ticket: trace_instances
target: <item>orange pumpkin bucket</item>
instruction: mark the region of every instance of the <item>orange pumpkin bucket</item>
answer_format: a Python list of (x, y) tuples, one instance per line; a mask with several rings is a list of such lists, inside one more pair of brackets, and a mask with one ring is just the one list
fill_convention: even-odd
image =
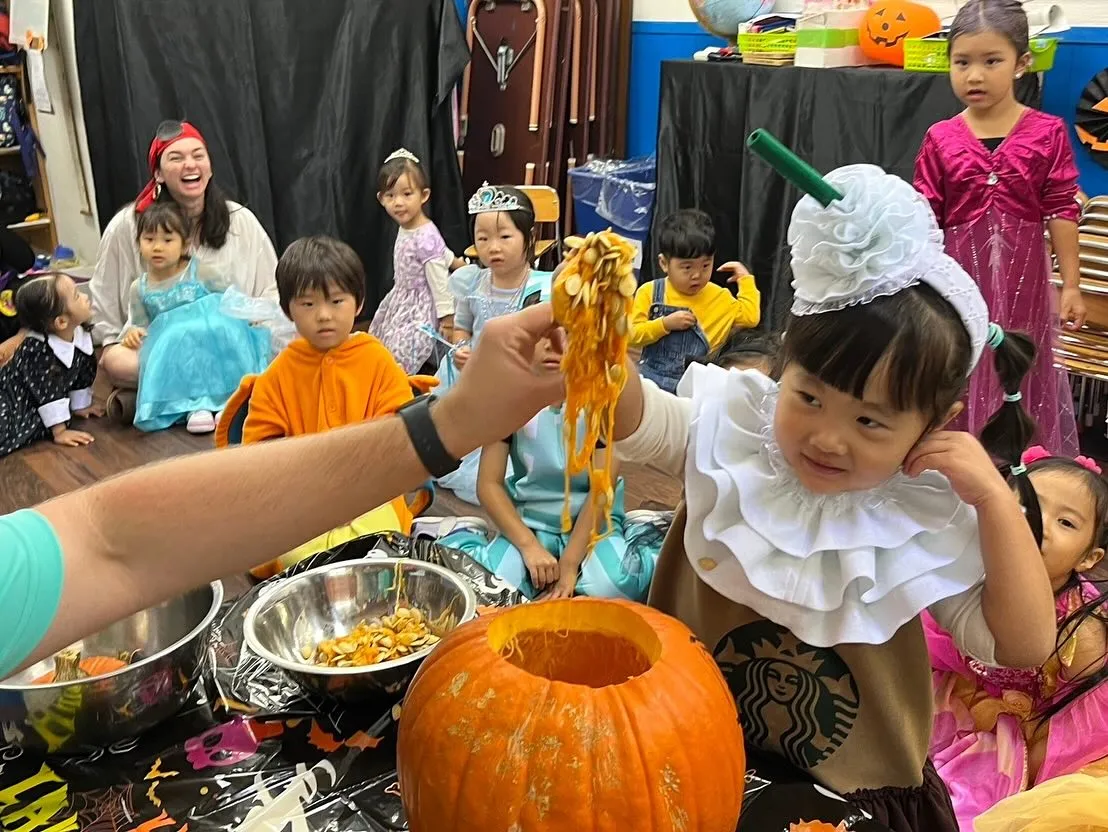
[(456, 629), (426, 659), (409, 690), (401, 711), (398, 746), (399, 785), (411, 832), (542, 829), (546, 832), (595, 832), (616, 829), (679, 829), (689, 832), (735, 832), (745, 783), (745, 752), (733, 697), (710, 654), (683, 624), (649, 607), (616, 600), (574, 599), (529, 604), (483, 616)]

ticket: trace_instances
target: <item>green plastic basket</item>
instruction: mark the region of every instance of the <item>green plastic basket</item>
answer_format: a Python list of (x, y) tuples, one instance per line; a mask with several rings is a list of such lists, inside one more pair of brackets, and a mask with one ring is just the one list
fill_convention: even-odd
[[(905, 40), (904, 54), (905, 58), (904, 70), (918, 72), (946, 73), (950, 71), (950, 66), (946, 39), (930, 39), (910, 38)], [(1037, 38), (1031, 40), (1029, 48), (1032, 56), (1030, 72), (1044, 72), (1050, 70), (1053, 66), (1059, 40), (1055, 38)]]
[(793, 32), (746, 33), (739, 34), (738, 45), (740, 53), (747, 54), (795, 54), (797, 47), (797, 33)]

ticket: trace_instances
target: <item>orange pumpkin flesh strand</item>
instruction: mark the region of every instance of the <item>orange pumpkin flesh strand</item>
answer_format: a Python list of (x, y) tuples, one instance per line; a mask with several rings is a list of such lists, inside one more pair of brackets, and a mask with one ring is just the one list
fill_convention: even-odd
[(484, 616), (455, 630), (427, 657), (409, 690), (400, 715), (398, 762), (400, 788), (411, 832), (471, 832), (475, 830), (541, 830), (551, 832), (734, 832), (744, 789), (745, 760), (734, 700), (713, 659), (685, 626), (657, 611), (627, 602), (589, 598), (521, 606)]
[[(566, 505), (563, 516), (564, 531), (570, 531), (569, 494), (571, 478), (587, 469), (596, 521), (589, 546), (610, 532), (614, 487), (612, 469), (614, 449), (609, 441), (605, 449), (601, 466), (594, 463), (599, 440), (612, 436), (614, 429), (616, 404), (626, 382), (625, 364), (628, 350), (629, 317), (637, 284), (632, 265), (636, 250), (632, 243), (609, 231), (584, 238), (568, 238), (566, 242), (573, 250), (553, 287), (552, 297), (556, 321), (566, 329), (568, 344), (562, 363), (567, 393), (564, 426), (567, 455), (566, 478)], [(585, 418), (584, 437), (578, 436), (578, 423), (582, 412)]]

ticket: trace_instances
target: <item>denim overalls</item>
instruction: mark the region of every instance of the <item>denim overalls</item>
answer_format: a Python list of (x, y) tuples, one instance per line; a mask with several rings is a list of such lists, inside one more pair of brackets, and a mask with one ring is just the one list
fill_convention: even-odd
[[(656, 342), (645, 347), (642, 351), (640, 366), (641, 375), (655, 382), (662, 389), (675, 394), (677, 385), (686, 370), (689, 360), (706, 355), (709, 351), (709, 342), (699, 323), (687, 330), (669, 332)], [(685, 307), (668, 306), (665, 302), (666, 279), (657, 279), (652, 282), (652, 302), (649, 313), (649, 320), (656, 320), (676, 311), (688, 311)]]

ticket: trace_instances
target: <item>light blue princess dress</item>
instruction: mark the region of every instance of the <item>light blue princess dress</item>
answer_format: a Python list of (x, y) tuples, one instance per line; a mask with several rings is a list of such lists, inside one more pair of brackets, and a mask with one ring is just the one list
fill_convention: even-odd
[[(564, 415), (560, 408), (545, 408), (522, 429), (508, 439), (510, 468), (505, 483), (505, 489), (521, 519), (548, 553), (560, 559), (569, 542), (571, 533), (562, 529), (567, 458), (563, 434)], [(619, 477), (615, 488), (610, 533), (597, 542), (582, 564), (576, 587), (577, 594), (595, 597), (623, 598), (645, 602), (661, 546), (661, 536), (650, 539), (641, 534), (643, 521), (629, 522), (624, 509), (624, 481)], [(498, 535), (490, 542), (481, 530), (455, 531), (439, 541), (444, 545), (461, 550), (532, 599), (538, 595), (520, 551), (504, 535)], [(589, 496), (589, 475), (583, 472), (570, 479), (569, 514), (575, 522)], [(583, 415), (580, 434), (584, 433)]]
[(218, 411), (236, 390), (245, 375), (261, 373), (268, 365), (273, 355), (269, 330), (230, 316), (221, 311), (222, 294), (229, 286), (221, 277), (198, 273), (196, 260), (192, 260), (179, 276), (153, 285), (145, 274), (131, 286), (130, 315), (125, 332), (134, 327), (146, 328), (147, 334), (140, 351), (140, 376), (134, 425), (142, 431), (157, 431), (173, 426), (197, 411)]
[[(552, 273), (532, 270), (518, 289), (502, 289), (493, 285), (491, 270), (473, 265), (456, 270), (450, 277), (448, 286), (456, 301), (454, 327), (472, 333), (470, 343), (456, 345), (475, 347), (486, 322), (494, 318), (517, 311), (534, 300), (549, 300), (552, 282)], [(480, 453), (479, 449), (465, 457), (457, 470), (436, 481), (439, 485), (452, 491), (461, 499), (475, 505), (479, 503), (476, 490)], [(437, 374), (440, 384), (436, 392), (440, 394), (453, 385), (458, 373), (451, 352), (441, 361)]]

